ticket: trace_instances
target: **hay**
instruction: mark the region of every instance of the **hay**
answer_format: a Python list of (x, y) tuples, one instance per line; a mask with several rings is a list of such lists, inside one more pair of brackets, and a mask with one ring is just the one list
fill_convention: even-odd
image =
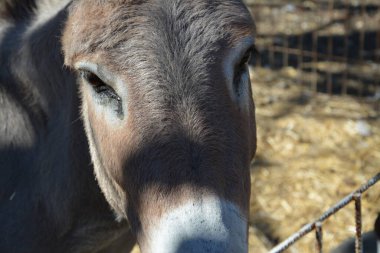
[[(252, 84), (257, 110), (258, 142), (258, 150), (255, 162), (252, 167), (251, 225), (266, 235), (266, 240), (283, 240), (296, 231), (303, 225), (318, 217), (331, 206), (380, 170), (380, 113), (375, 108), (375, 102), (356, 99), (349, 97), (320, 95), (314, 96), (303, 87), (294, 83), (293, 78), (287, 78), (280, 72), (257, 68), (252, 74)], [(353, 206), (343, 210), (324, 224), (324, 246), (326, 252), (348, 237), (353, 236), (354, 226)], [(376, 186), (363, 197), (363, 221), (364, 231), (370, 230), (380, 206), (380, 185)], [(314, 236), (310, 235), (298, 243), (288, 252), (314, 252)], [(271, 247), (258, 245), (253, 252), (267, 252)], [(252, 240), (259, 240), (254, 234)]]

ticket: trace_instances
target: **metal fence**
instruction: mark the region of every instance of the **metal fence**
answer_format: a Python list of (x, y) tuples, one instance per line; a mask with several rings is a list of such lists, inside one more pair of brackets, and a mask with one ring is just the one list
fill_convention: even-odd
[(245, 0), (253, 14), (257, 27), (257, 46), (262, 55), (251, 62), (257, 66), (275, 69), (284, 68), (293, 68), (298, 74), (297, 83), (307, 86), (316, 92), (324, 92), (330, 94), (347, 94), (369, 98), (380, 99), (380, 0), (311, 0), (307, 1), (295, 0), (291, 1), (275, 0)]
[[(257, 26), (257, 32), (256, 45), (261, 54), (253, 60), (252, 64), (257, 67), (270, 68), (274, 70), (287, 68), (297, 73), (296, 83), (315, 92), (321, 92), (332, 94), (352, 95), (361, 98), (367, 98), (378, 103), (380, 99), (380, 0), (310, 0), (306, 1), (298, 0), (245, 0), (253, 15)], [(316, 252), (322, 253), (323, 249), (323, 222), (350, 203), (355, 201), (356, 241), (356, 253), (362, 252), (362, 238), (361, 195), (380, 180), (380, 172), (361, 187), (344, 198), (314, 221), (306, 225), (270, 251), (270, 253), (283, 252), (307, 234), (315, 231), (316, 243)]]
[(366, 183), (362, 185), (359, 189), (353, 192), (344, 198), (339, 202), (324, 213), (316, 220), (304, 226), (297, 232), (271, 250), (270, 253), (278, 253), (283, 252), (299, 240), (305, 236), (315, 230), (316, 238), (316, 252), (321, 253), (323, 252), (323, 231), (322, 227), (324, 221), (333, 215), (353, 201), (355, 202), (355, 222), (356, 226), (355, 245), (355, 253), (362, 253), (362, 226), (361, 203), (361, 195), (380, 180), (380, 173), (379, 173), (371, 179)]

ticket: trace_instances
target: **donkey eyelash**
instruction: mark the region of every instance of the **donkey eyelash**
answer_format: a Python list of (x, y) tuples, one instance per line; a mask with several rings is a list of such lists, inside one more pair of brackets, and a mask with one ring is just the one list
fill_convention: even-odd
[(97, 94), (120, 101), (121, 101), (121, 99), (116, 93), (114, 89), (108, 85), (100, 78), (95, 74), (87, 70), (82, 70), (80, 73), (82, 78), (87, 82), (90, 84)]
[(251, 58), (255, 53), (255, 49), (254, 46), (250, 48), (249, 48), (244, 55), (237, 66), (235, 68), (234, 74), (235, 78), (234, 82), (238, 81), (239, 78), (240, 80), (241, 75), (246, 71), (246, 67), (249, 62)]
[(85, 80), (94, 87), (94, 88), (103, 86), (107, 86), (107, 84), (103, 81), (98, 76), (91, 72), (86, 70), (82, 70), (80, 73), (82, 78)]
[(252, 56), (253, 52), (253, 51), (254, 50), (251, 49), (247, 50), (247, 51), (243, 57), (240, 63), (240, 66), (247, 64), (248, 64)]
[(240, 61), (235, 67), (233, 84), (235, 93), (239, 97), (241, 94), (241, 89), (243, 78), (243, 77), (248, 71), (248, 65), (252, 57), (256, 56), (259, 53), (254, 45), (247, 50), (243, 56)]
[(247, 64), (248, 64), (253, 57), (256, 57), (260, 55), (260, 53), (256, 47), (255, 45), (252, 45), (246, 52), (243, 57), (241, 61), (240, 62), (240, 66)]

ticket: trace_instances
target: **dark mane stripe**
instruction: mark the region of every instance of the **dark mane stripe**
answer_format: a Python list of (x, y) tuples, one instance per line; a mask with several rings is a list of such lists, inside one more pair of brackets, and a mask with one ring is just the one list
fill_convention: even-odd
[(24, 20), (28, 19), (31, 15), (36, 7), (36, 0), (0, 0), (0, 18), (10, 19), (15, 21)]

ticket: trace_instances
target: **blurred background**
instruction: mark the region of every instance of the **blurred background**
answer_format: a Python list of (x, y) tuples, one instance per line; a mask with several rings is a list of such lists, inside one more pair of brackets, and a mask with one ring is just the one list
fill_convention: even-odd
[[(380, 0), (319, 0), (315, 1), (245, 0), (256, 22), (257, 28), (257, 38), (256, 43), (261, 55), (252, 59), (251, 79), (257, 115), (258, 151), (251, 168), (252, 186), (250, 228), (250, 252), (260, 253), (269, 251), (275, 245), (318, 217), (331, 206), (380, 171)], [(353, 203), (323, 224), (323, 233), (324, 252), (328, 252), (346, 239), (355, 235), (354, 203)], [(373, 224), (380, 209), (380, 184), (375, 186), (363, 195), (363, 231), (372, 230)], [(315, 234), (311, 233), (286, 252), (315, 252)]]

